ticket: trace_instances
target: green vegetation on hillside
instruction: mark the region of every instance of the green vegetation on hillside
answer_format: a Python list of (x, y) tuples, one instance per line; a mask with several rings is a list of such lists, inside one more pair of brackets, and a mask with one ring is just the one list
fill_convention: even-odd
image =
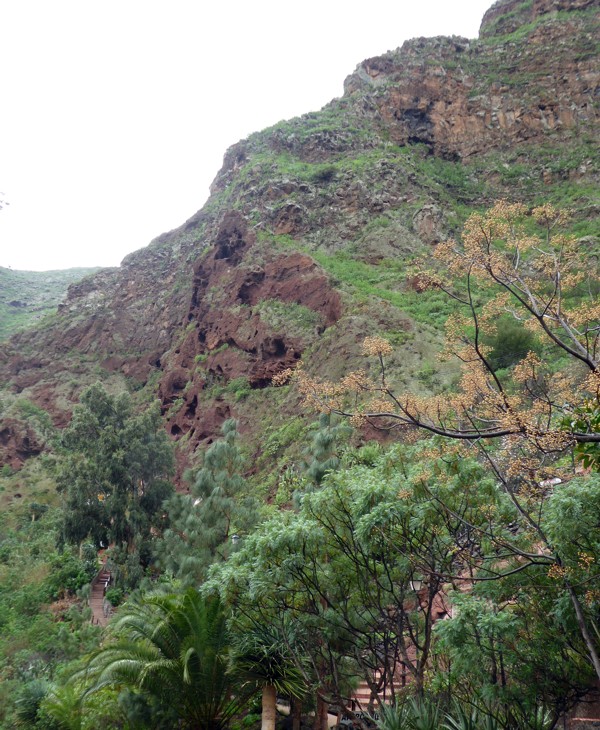
[(0, 267), (0, 342), (14, 333), (33, 325), (45, 316), (54, 312), (57, 306), (64, 298), (70, 285), (99, 270), (98, 268), (77, 268), (39, 272), (33, 271), (19, 271)]
[(62, 497), (64, 511), (60, 526), (60, 543), (79, 546), (88, 540), (98, 549), (112, 545), (111, 566), (122, 587), (129, 589), (136, 587), (142, 575), (142, 567), (150, 562), (151, 543), (163, 524), (163, 502), (172, 494), (172, 485), (167, 481), (173, 470), (172, 448), (162, 427), (159, 408), (157, 403), (138, 415), (134, 413), (129, 395), (111, 396), (101, 385), (93, 385), (82, 393), (80, 405), (75, 408), (70, 425), (62, 432), (58, 447), (56, 479), (58, 490)]
[[(481, 40), (419, 39), (362, 67), (353, 92), (317, 111), (252, 135), (229, 151), (204, 211), (129, 260), (126, 288), (117, 276), (92, 317), (83, 307), (55, 315), (12, 348), (0, 400), (0, 444), (12, 461), (0, 466), (0, 728), (46, 730), (275, 729), (326, 728), (328, 709), (352, 719), (360, 730), (553, 730), (600, 678), (600, 419), (597, 141), (586, 100), (579, 116), (559, 118), (569, 91), (558, 84), (568, 65), (597, 54), (595, 9), (545, 14), (529, 23), (534, 4), (525, 0), (490, 24)], [(426, 85), (462, 83), (467, 113), (484, 116), (493, 145), (454, 152), (432, 141)], [(71, 272), (13, 272), (0, 268), (0, 340), (57, 305), (48, 288), (66, 289)], [(90, 584), (106, 548), (112, 583), (105, 595), (116, 613), (106, 631), (90, 624)], [(163, 421), (176, 437), (177, 494), (167, 482), (174, 464)], [(502, 126), (493, 115), (506, 101), (523, 116)], [(277, 271), (278, 256), (299, 264), (297, 276)], [(349, 699), (361, 688), (361, 716)], [(401, 127), (414, 112), (414, 136)], [(295, 373), (278, 371), (300, 358)], [(202, 323), (207, 307), (219, 314)], [(568, 216), (543, 202), (573, 210)]]

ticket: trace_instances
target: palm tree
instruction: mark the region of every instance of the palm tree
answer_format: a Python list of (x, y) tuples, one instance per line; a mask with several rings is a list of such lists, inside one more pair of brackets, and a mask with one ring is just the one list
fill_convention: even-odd
[(192, 730), (220, 730), (240, 708), (242, 701), (239, 692), (235, 698), (236, 679), (229, 670), (229, 647), (226, 620), (219, 601), (214, 598), (205, 599), (192, 587), (181, 594), (154, 594), (125, 605), (109, 628), (114, 640), (99, 649), (89, 661), (86, 673), (93, 680), (87, 692), (94, 692), (108, 685), (133, 688), (175, 709), (182, 727)]
[(15, 703), (16, 707), (16, 713), (19, 724), (27, 727), (31, 724), (35, 723), (40, 706), (48, 692), (48, 686), (47, 682), (41, 679), (36, 679), (29, 682), (23, 686)]
[(42, 706), (43, 714), (51, 720), (54, 726), (63, 730), (81, 730), (82, 726), (82, 690), (81, 686), (73, 682), (50, 690), (43, 701)]
[(236, 630), (238, 637), (234, 650), (234, 662), (237, 673), (252, 685), (262, 690), (262, 730), (275, 730), (276, 716), (276, 698), (278, 693), (292, 698), (301, 699), (306, 694), (306, 686), (302, 673), (293, 663), (291, 653), (284, 638), (274, 626), (255, 624), (249, 628), (237, 625)]

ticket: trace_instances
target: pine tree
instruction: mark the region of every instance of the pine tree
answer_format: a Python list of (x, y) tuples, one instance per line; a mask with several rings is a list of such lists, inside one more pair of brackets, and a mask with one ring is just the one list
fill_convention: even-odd
[(326, 474), (339, 468), (341, 460), (340, 455), (342, 442), (348, 437), (352, 430), (348, 424), (330, 413), (323, 413), (313, 425), (315, 431), (309, 451), (310, 460), (307, 464), (306, 474), (316, 486), (320, 486)]
[(242, 475), (244, 460), (237, 443), (239, 437), (236, 420), (228, 419), (222, 426), (223, 438), (215, 442), (206, 453), (203, 467), (198, 473), (190, 495), (175, 494), (166, 504), (171, 526), (158, 547), (158, 558), (164, 567), (186, 583), (196, 584), (202, 581), (209, 565), (225, 559), (234, 547), (238, 537), (248, 532), (257, 520), (257, 501), (248, 495), (248, 484)]

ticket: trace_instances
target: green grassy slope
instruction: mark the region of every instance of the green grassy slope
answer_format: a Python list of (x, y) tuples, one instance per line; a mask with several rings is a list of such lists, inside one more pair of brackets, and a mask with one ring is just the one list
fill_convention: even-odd
[(54, 311), (65, 295), (69, 285), (97, 271), (99, 267), (91, 268), (76, 268), (40, 272), (12, 270), (0, 266), (0, 341), (5, 339), (15, 332), (30, 326), (41, 319), (45, 315)]

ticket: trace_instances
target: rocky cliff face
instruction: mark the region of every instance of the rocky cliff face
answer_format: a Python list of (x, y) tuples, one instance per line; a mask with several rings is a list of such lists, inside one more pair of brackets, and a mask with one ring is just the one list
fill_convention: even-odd
[(345, 82), (346, 94), (367, 93), (377, 112), (376, 120), (397, 144), (423, 143), (431, 147), (434, 154), (451, 159), (464, 159), (491, 149), (540, 142), (551, 132), (568, 137), (597, 126), (599, 115), (596, 95), (600, 80), (597, 55), (598, 5), (597, 0), (540, 0), (536, 2), (506, 0), (495, 4), (485, 15), (481, 28), (481, 38), (477, 43), (461, 38), (417, 39), (406, 43), (396, 52), (364, 61)]
[(34, 436), (17, 427), (11, 407), (25, 398), (48, 410), (58, 426), (67, 422), (72, 402), (85, 384), (101, 378), (116, 388), (125, 384), (142, 398), (160, 397), (168, 430), (179, 443), (183, 461), (200, 445), (211, 441), (225, 417), (237, 416), (259, 455), (261, 440), (297, 407), (295, 397), (267, 387), (274, 373), (303, 359), (314, 372), (332, 375), (359, 359), (359, 343), (368, 332), (380, 331), (402, 346), (393, 377), (414, 387), (435, 387), (421, 374), (439, 339), (440, 305), (421, 291), (416, 272), (437, 242), (456, 232), (470, 209), (506, 195), (530, 202), (548, 198), (575, 208), (579, 234), (591, 234), (599, 204), (596, 193), (600, 70), (597, 51), (599, 0), (500, 0), (485, 14), (479, 40), (456, 38), (415, 39), (391, 53), (364, 61), (346, 81), (344, 96), (315, 113), (277, 125), (233, 146), (226, 154), (206, 206), (183, 225), (125, 259), (120, 269), (106, 270), (72, 287), (57, 316), (43, 328), (19, 334), (0, 350), (0, 370), (8, 429), (0, 432), (0, 460), (16, 464), (40, 448)]
[(480, 29), (480, 37), (485, 38), (493, 36), (502, 36), (513, 33), (528, 24), (533, 23), (545, 16), (555, 17), (557, 13), (584, 10), (596, 6), (595, 0), (534, 0), (527, 2), (520, 0), (498, 0), (484, 15)]
[[(168, 426), (173, 436), (187, 435), (195, 441), (212, 437), (225, 418), (232, 416), (230, 405), (225, 402), (208, 409), (202, 403), (202, 392), (217, 382), (229, 383), (239, 379), (245, 380), (250, 388), (262, 388), (269, 385), (274, 375), (283, 369), (297, 364), (309, 342), (327, 327), (335, 324), (341, 315), (341, 299), (327, 278), (310, 257), (297, 252), (267, 255), (261, 262), (248, 255), (256, 243), (256, 236), (249, 231), (246, 219), (237, 212), (228, 212), (223, 219), (213, 246), (194, 268), (192, 293), (187, 318), (189, 322), (183, 340), (166, 356), (158, 393), (164, 405), (172, 406), (178, 398), (184, 400), (178, 411), (168, 414)], [(296, 308), (304, 308), (313, 331), (293, 331), (292, 323), (283, 321), (276, 329), (268, 318), (269, 303), (275, 303), (286, 313), (285, 305), (292, 305), (291, 316)]]

